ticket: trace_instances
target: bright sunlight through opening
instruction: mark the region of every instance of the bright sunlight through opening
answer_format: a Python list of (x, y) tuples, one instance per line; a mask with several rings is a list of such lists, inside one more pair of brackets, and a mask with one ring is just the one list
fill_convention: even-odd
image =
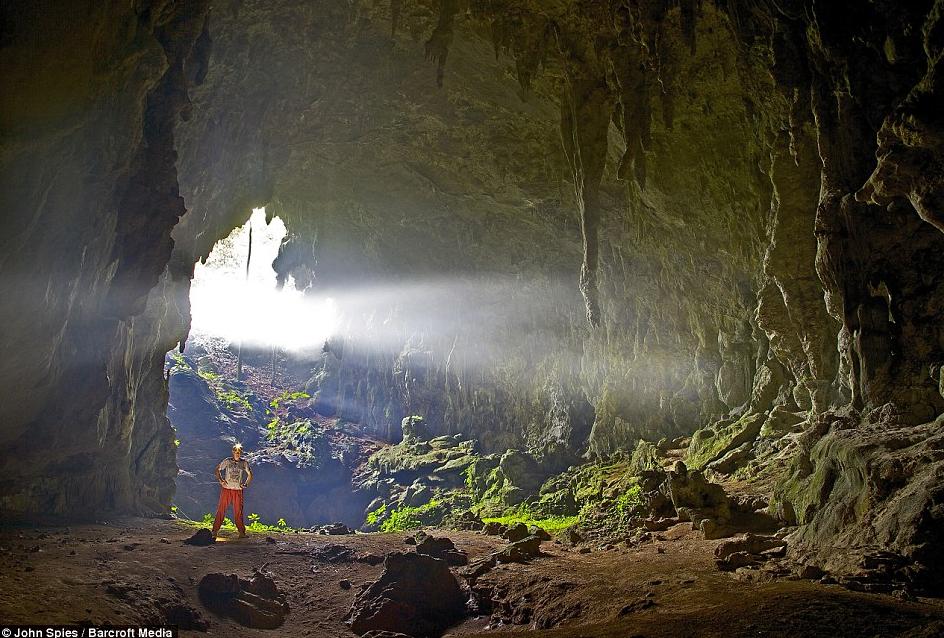
[[(218, 338), (250, 346), (269, 346), (294, 351), (320, 347), (338, 326), (337, 306), (331, 298), (312, 299), (296, 288), (291, 276), (281, 290), (277, 288), (276, 273), (272, 266), (287, 230), (281, 219), (274, 217), (271, 223), (266, 224), (264, 208), (254, 209), (248, 222), (217, 243), (204, 264), (196, 263), (190, 294), (192, 318), (191, 334), (195, 337)], [(247, 275), (247, 258), (249, 254), (250, 227), (252, 240), (251, 258)]]

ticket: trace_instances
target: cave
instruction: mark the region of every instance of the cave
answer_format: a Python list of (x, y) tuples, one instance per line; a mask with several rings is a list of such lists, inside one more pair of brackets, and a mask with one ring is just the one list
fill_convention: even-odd
[(42, 0), (0, 6), (0, 353), (0, 554), (0, 621), (6, 626), (175, 628), (182, 636), (216, 632), (326, 636), (502, 636), (525, 631), (546, 636), (935, 636), (944, 634), (944, 93), (944, 0), (557, 0), (148, 0), (97, 4)]

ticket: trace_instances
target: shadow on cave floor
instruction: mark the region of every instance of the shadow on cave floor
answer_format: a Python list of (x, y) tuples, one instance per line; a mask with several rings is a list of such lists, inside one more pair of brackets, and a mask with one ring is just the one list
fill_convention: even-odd
[[(107, 524), (54, 528), (7, 528), (0, 531), (0, 542), (6, 566), (0, 586), (0, 616), (5, 622), (104, 623), (120, 624), (174, 621), (184, 627), (202, 627), (204, 631), (184, 630), (180, 635), (275, 635), (271, 631), (245, 628), (202, 607), (196, 588), (203, 575), (214, 572), (247, 575), (264, 564), (286, 596), (290, 611), (278, 633), (286, 636), (353, 637), (343, 620), (361, 586), (376, 580), (384, 568), (369, 558), (407, 549), (405, 533), (322, 536), (308, 533), (254, 534), (244, 540), (200, 548), (181, 543), (193, 530), (169, 520), (127, 519)], [(742, 582), (716, 570), (711, 553), (719, 541), (707, 541), (684, 525), (677, 525), (651, 543), (633, 548), (615, 547), (580, 553), (565, 544), (545, 543), (543, 556), (527, 564), (500, 565), (476, 581), (475, 590), (490, 594), (494, 614), (469, 619), (447, 631), (446, 636), (510, 636), (531, 629), (529, 635), (566, 637), (771, 636), (937, 636), (944, 627), (944, 600), (925, 599), (909, 602), (885, 595), (859, 593), (806, 581)], [(499, 547), (500, 539), (471, 532), (444, 531), (473, 561)], [(508, 624), (496, 623), (496, 616), (502, 616)]]

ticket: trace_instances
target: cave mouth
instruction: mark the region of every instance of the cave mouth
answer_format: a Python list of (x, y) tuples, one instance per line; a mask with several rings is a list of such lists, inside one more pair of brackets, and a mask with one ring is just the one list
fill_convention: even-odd
[(336, 331), (338, 323), (337, 306), (332, 298), (310, 296), (305, 289), (299, 289), (290, 274), (281, 285), (272, 265), (288, 232), (285, 224), (277, 215), (268, 220), (264, 208), (255, 208), (247, 221), (215, 244), (208, 257), (195, 265), (190, 291), (191, 319), (190, 341), (197, 343), (215, 342), (226, 347), (281, 350), (295, 353), (316, 351)]

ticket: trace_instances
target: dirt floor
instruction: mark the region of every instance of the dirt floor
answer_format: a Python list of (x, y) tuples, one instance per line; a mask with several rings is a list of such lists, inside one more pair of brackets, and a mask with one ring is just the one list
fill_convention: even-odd
[[(368, 564), (388, 552), (411, 550), (404, 540), (409, 534), (368, 534), (329, 536), (300, 533), (253, 535), (241, 540), (224, 536), (215, 546), (197, 547), (181, 544), (194, 530), (170, 520), (127, 519), (107, 524), (75, 526), (68, 528), (7, 528), (0, 530), (0, 554), (4, 566), (0, 583), (0, 619), (5, 623), (51, 623), (138, 624), (171, 619), (183, 625), (207, 625), (206, 631), (181, 631), (181, 635), (353, 637), (342, 621), (361, 585), (377, 579), (383, 566)], [(603, 637), (762, 636), (944, 636), (944, 600), (903, 601), (891, 596), (851, 592), (840, 587), (790, 579), (764, 583), (742, 582), (716, 569), (711, 554), (718, 541), (705, 541), (683, 524), (664, 532), (663, 538), (635, 548), (594, 549), (589, 553), (548, 541), (541, 546), (546, 555), (526, 565), (501, 565), (478, 580), (476, 587), (490, 589), (499, 615), (518, 624), (497, 623), (491, 616), (471, 617), (448, 632), (446, 636), (512, 636), (528, 630), (532, 635), (577, 638)], [(286, 593), (291, 610), (280, 630), (252, 630), (210, 613), (198, 601), (197, 584), (206, 573), (221, 572), (248, 576), (252, 568), (265, 566)], [(454, 540), (456, 546), (474, 558), (502, 545), (502, 540), (473, 532), (435, 531)]]

